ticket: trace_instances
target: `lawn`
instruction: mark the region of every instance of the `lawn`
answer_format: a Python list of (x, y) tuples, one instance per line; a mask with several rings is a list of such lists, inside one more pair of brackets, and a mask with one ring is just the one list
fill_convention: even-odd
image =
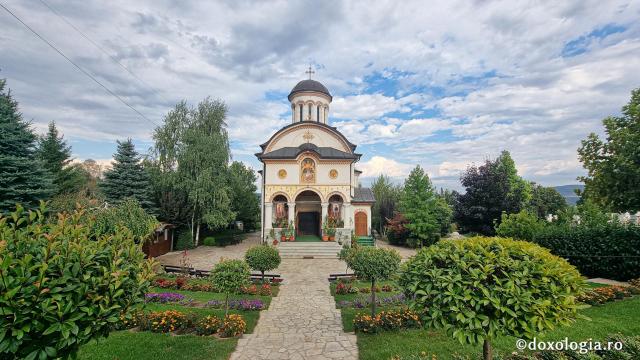
[[(165, 359), (169, 360), (182, 359), (196, 360), (201, 359), (215, 360), (220, 359), (227, 359), (236, 347), (237, 339), (222, 339), (192, 335), (182, 335), (176, 336), (169, 334), (154, 333), (145, 331), (139, 332), (125, 330), (112, 332), (108, 338), (82, 346), (79, 353), (78, 359), (85, 360), (102, 359), (106, 360), (149, 359)], [(201, 316), (215, 315), (221, 318), (224, 316), (224, 310), (207, 308), (182, 306), (177, 304), (168, 304), (148, 303), (145, 311), (155, 311), (178, 310), (185, 313), (194, 313)], [(149, 292), (174, 292), (182, 294), (188, 299), (192, 299), (202, 303), (211, 300), (224, 300), (224, 295), (219, 293), (152, 288)], [(253, 332), (260, 315), (260, 311), (244, 311), (230, 310), (228, 313), (241, 314), (247, 323), (247, 333)], [(232, 299), (261, 299), (267, 307), (270, 303), (271, 297), (254, 295), (232, 295)], [(277, 292), (277, 286), (271, 288)]]
[[(357, 334), (360, 359), (365, 360), (389, 359), (394, 356), (407, 357), (418, 354), (424, 351), (430, 354), (435, 354), (438, 359), (449, 359), (455, 353), (477, 357), (483, 352), (481, 346), (462, 345), (441, 330), (423, 329), (419, 330), (407, 330), (395, 332), (385, 332), (371, 335)], [(538, 338), (545, 340), (560, 340), (568, 337), (569, 341), (577, 341), (589, 339), (602, 340), (611, 334), (620, 333), (626, 335), (635, 335), (640, 334), (640, 295), (627, 299), (608, 303), (604, 305), (591, 307), (581, 310), (582, 314), (590, 318), (590, 320), (579, 320), (571, 326), (558, 328)], [(515, 344), (516, 338), (510, 337), (503, 337), (494, 342), (495, 352), (506, 354), (516, 351)], [(368, 310), (341, 309), (344, 331), (353, 332), (353, 319), (356, 314)], [(352, 300), (358, 295), (336, 295), (336, 301), (345, 300)], [(381, 295), (394, 293), (377, 293)], [(335, 286), (332, 283), (332, 293)]]

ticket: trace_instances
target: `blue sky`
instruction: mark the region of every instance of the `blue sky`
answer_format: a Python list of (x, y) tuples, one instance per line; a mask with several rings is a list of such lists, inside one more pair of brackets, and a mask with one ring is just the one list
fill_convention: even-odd
[[(303, 77), (310, 63), (315, 69), (314, 79), (323, 82), (334, 95), (329, 122), (345, 134), (364, 155), (358, 167), (363, 170), (364, 184), (383, 172), (400, 182), (417, 163), (426, 168), (437, 186), (459, 189), (459, 175), (468, 165), (496, 157), (504, 149), (511, 151), (522, 177), (547, 185), (571, 184), (584, 172), (575, 154), (581, 140), (591, 132), (602, 133), (601, 118), (619, 113), (632, 89), (640, 86), (640, 1), (495, 2), (409, 1), (268, 1), (210, 2), (194, 1), (7, 1), (6, 6), (81, 66), (148, 118), (144, 119), (87, 78), (5, 12), (0, 10), (0, 77), (5, 77), (24, 115), (40, 133), (55, 119), (78, 160), (92, 158), (108, 165), (118, 139), (132, 138), (143, 154), (151, 145), (151, 132), (176, 102), (184, 99), (193, 105), (208, 96), (224, 100), (229, 106), (228, 122), (234, 159), (259, 167), (254, 155), (259, 145), (291, 120), (286, 94)], [(70, 23), (99, 45), (99, 49), (71, 27)]]

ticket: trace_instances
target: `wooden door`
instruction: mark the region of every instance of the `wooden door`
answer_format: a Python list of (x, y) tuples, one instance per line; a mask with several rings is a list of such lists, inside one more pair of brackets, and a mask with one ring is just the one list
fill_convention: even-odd
[(368, 236), (367, 215), (365, 212), (357, 212), (355, 215), (355, 235), (358, 236)]

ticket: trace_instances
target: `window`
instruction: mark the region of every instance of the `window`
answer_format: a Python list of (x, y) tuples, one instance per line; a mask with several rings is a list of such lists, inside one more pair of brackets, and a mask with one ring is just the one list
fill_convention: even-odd
[(299, 121), (303, 121), (303, 105), (301, 104), (299, 104)]
[(316, 120), (319, 122), (320, 122), (320, 106), (319, 106), (316, 108), (317, 112)]
[(312, 112), (312, 104), (309, 104), (308, 107), (308, 120), (311, 120)]

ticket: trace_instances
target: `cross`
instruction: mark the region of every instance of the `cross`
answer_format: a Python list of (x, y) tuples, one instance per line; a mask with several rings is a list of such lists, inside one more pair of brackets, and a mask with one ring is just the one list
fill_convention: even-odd
[(307, 73), (309, 75), (309, 79), (311, 79), (311, 75), (315, 73), (315, 71), (313, 71), (311, 66), (309, 66), (308, 70), (304, 73)]
[(303, 136), (303, 137), (307, 142), (308, 143), (314, 138), (313, 134), (309, 131), (307, 129), (307, 131)]

